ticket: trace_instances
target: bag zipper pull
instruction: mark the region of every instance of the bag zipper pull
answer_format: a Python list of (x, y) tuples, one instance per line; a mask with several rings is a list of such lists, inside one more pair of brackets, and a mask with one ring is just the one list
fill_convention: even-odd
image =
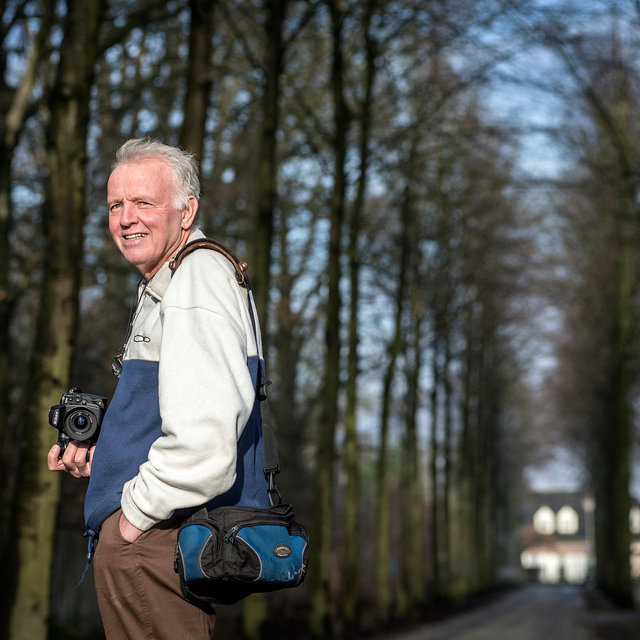
[(233, 543), (236, 534), (240, 527), (239, 525), (234, 525), (224, 536), (223, 538), (225, 542), (229, 543)]
[(179, 561), (179, 543), (177, 543), (174, 552), (174, 570), (177, 574), (178, 573)]

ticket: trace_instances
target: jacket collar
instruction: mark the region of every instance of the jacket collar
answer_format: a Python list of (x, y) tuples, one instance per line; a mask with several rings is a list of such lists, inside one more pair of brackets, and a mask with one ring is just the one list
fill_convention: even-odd
[[(151, 279), (146, 283), (145, 292), (150, 295), (158, 301), (161, 301), (164, 294), (172, 278), (172, 273), (169, 267), (169, 260), (164, 263), (157, 273), (153, 275)], [(196, 228), (190, 235), (187, 240), (188, 243), (193, 240), (205, 238), (204, 232)]]

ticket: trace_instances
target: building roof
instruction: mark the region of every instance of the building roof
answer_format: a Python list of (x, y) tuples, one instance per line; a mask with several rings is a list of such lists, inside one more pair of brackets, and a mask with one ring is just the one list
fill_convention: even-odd
[[(584, 540), (586, 536), (586, 520), (591, 502), (587, 492), (532, 492), (525, 495), (521, 507), (521, 523), (524, 529), (525, 545), (540, 543), (545, 540), (551, 543), (551, 539), (566, 540)], [(533, 530), (534, 514), (543, 506), (550, 508), (556, 516), (563, 507), (569, 507), (574, 510), (578, 517), (578, 528), (575, 533), (569, 534), (556, 532), (546, 535)]]

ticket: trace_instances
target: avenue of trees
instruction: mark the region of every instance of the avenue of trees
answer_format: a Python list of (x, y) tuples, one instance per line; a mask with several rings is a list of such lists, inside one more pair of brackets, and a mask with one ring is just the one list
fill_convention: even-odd
[[(640, 306), (640, 112), (640, 7), (631, 0), (580, 3), (507, 0), (0, 0), (0, 554), (3, 562), (0, 637), (15, 640), (101, 637), (90, 577), (74, 591), (85, 564), (82, 505), (86, 482), (47, 472), (46, 456), (57, 435), (48, 422), (48, 410), (71, 385), (107, 396), (114, 391), (109, 361), (120, 347), (137, 276), (111, 245), (104, 198), (113, 152), (128, 137), (148, 136), (183, 146), (199, 159), (203, 191), (199, 214), (204, 231), (247, 259), (263, 328), (271, 402), (283, 470), (278, 484), (311, 532), (311, 562), (305, 584), (297, 590), (250, 598), (233, 611), (244, 638), (266, 637), (276, 618), (296, 625), (295, 637), (338, 638), (466, 598), (517, 578), (519, 498), (525, 488), (523, 470), (553, 445), (576, 452), (596, 502), (596, 583), (621, 604), (632, 604), (628, 524), (636, 440)], [(528, 174), (521, 157), (532, 139), (556, 162), (544, 177)], [(503, 96), (536, 96), (518, 119), (496, 92)], [(554, 355), (543, 379), (537, 355), (542, 342)], [(556, 105), (552, 116), (535, 118), (545, 99)]]

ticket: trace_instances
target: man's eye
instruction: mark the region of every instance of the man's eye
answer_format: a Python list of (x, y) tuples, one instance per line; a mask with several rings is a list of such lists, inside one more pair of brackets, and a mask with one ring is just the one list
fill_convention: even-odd
[(116, 203), (109, 206), (109, 212), (112, 213), (116, 211), (121, 206), (120, 203)]

